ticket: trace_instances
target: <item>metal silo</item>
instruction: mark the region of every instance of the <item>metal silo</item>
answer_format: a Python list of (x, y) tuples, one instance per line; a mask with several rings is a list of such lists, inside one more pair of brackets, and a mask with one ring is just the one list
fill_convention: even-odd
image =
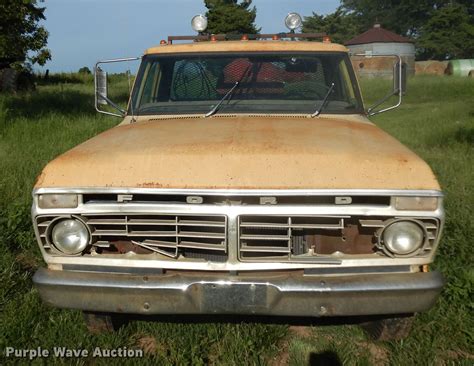
[[(360, 53), (376, 55), (387, 54), (396, 54), (401, 56), (403, 60), (407, 65), (407, 71), (408, 75), (414, 75), (415, 69), (415, 47), (412, 41), (407, 38), (394, 33), (383, 28), (379, 24), (375, 24), (374, 27), (346, 42), (346, 45), (352, 53)], [(351, 57), (354, 67), (362, 77), (391, 77), (394, 59), (390, 57), (364, 58), (366, 57)]]

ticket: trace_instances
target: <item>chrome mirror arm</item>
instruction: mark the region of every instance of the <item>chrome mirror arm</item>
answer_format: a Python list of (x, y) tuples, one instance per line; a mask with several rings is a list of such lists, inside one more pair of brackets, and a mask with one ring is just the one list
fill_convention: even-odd
[[(389, 93), (367, 109), (368, 116), (372, 116), (378, 114), (398, 108), (401, 105), (403, 92), (403, 76), (402, 72), (403, 68), (403, 61), (400, 55), (394, 54), (376, 54), (376, 55), (365, 53), (358, 53), (356, 54), (351, 54), (351, 56), (369, 57), (394, 57), (398, 59), (398, 60), (395, 66), (398, 68), (398, 73), (395, 74), (393, 78), (398, 77), (398, 81), (394, 79), (394, 85), (398, 85), (397, 89)], [(398, 95), (398, 100), (396, 104), (392, 106), (378, 110), (374, 110), (381, 105), (389, 99), (394, 95)]]
[[(141, 59), (141, 55), (140, 57), (136, 57), (113, 59), (99, 61), (95, 64), (94, 73), (95, 102), (95, 108), (97, 112), (102, 113), (108, 115), (115, 116), (123, 118), (126, 114), (126, 111), (120, 107), (112, 101), (104, 94), (99, 92), (98, 75), (98, 70), (100, 70), (99, 65), (107, 63), (113, 63), (122, 62), (135, 61)], [(99, 108), (99, 98), (107, 102), (111, 106), (116, 109), (120, 112), (120, 114), (104, 111)]]

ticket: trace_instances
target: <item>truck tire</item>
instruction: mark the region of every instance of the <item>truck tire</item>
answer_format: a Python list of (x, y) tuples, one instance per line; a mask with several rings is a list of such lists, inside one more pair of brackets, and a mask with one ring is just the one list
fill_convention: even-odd
[(87, 312), (83, 312), (84, 321), (89, 332), (93, 334), (111, 333), (119, 329), (123, 325), (123, 321), (119, 317), (115, 315), (105, 313)]
[(394, 318), (387, 318), (375, 320), (365, 323), (361, 324), (361, 326), (366, 332), (372, 340), (378, 341), (382, 341), (399, 340), (406, 338), (409, 334), (411, 330), (414, 319), (414, 315), (407, 315)]
[(15, 92), (17, 91), (17, 87), (18, 73), (17, 71), (11, 68), (6, 68), (0, 71), (0, 91), (7, 92)]

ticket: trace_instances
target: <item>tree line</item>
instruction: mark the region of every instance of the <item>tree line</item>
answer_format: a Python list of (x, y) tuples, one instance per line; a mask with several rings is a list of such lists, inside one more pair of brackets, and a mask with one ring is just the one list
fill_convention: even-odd
[[(417, 53), (417, 59), (423, 60), (432, 59), (440, 60), (462, 58), (474, 58), (474, 0), (341, 0), (340, 6), (332, 13), (325, 15), (320, 15), (316, 12), (304, 17), (302, 32), (328, 33), (334, 42), (343, 43), (371, 28), (375, 23), (379, 23), (386, 29), (410, 38), (415, 42)], [(210, 33), (258, 33), (260, 29), (255, 23), (257, 9), (251, 6), (253, 0), (205, 0), (209, 25), (208, 29)]]
[(384, 28), (412, 39), (416, 44), (417, 59), (423, 60), (432, 59), (439, 60), (474, 57), (474, 0), (342, 0), (340, 6), (333, 13), (326, 15), (319, 15), (315, 13), (304, 18), (303, 32), (325, 32), (331, 36), (335, 42), (342, 43), (367, 30), (375, 23), (380, 23)]
[[(342, 43), (367, 30), (375, 23), (380, 23), (384, 28), (412, 39), (415, 42), (418, 60), (435, 59), (439, 60), (474, 57), (474, 0), (342, 0), (339, 6), (332, 14), (320, 15), (315, 12), (304, 17), (302, 32), (324, 32), (331, 36), (334, 42)], [(39, 22), (45, 19), (45, 8), (38, 5), (37, 0), (1, 0), (0, 5), (0, 67), (15, 65), (22, 67), (35, 64), (44, 65), (51, 57), (51, 53), (47, 46), (48, 32)], [(207, 10), (208, 32), (212, 34), (229, 33), (258, 34), (261, 29), (256, 24), (257, 9), (252, 4), (252, 0), (203, 0)]]

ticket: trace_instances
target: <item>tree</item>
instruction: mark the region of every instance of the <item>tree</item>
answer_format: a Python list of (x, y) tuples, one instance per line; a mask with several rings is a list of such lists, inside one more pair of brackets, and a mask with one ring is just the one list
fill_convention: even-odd
[(399, 34), (411, 37), (415, 40), (417, 48), (417, 59), (445, 59), (461, 57), (473, 58), (473, 46), (474, 2), (470, 0), (406, 0), (402, 1), (396, 0), (342, 0), (342, 8), (350, 15), (354, 16), (357, 22), (365, 30), (371, 27), (375, 22), (379, 22), (386, 28)]
[(474, 57), (474, 0), (341, 0), (341, 5), (334, 13), (324, 16), (314, 14), (305, 18), (303, 25), (303, 32), (326, 32), (337, 42), (344, 42), (357, 35), (371, 28), (374, 23), (380, 23), (385, 28), (401, 35), (408, 36), (416, 41), (417, 59), (433, 59), (470, 58)]
[(227, 34), (231, 33), (250, 34), (255, 34), (260, 32), (260, 28), (257, 28), (255, 24), (256, 12), (256, 7), (250, 8), (253, 0), (245, 0), (239, 3), (238, 0), (205, 0), (205, 5), (207, 8), (206, 16), (208, 19), (208, 32), (212, 34)]
[(421, 59), (441, 59), (470, 58), (474, 57), (474, 18), (469, 15), (469, 11), (465, 6), (458, 4), (452, 4), (440, 8), (433, 11), (431, 18), (423, 26), (420, 31), (420, 35), (417, 40), (418, 52)]
[(335, 43), (343, 43), (348, 40), (359, 34), (362, 30), (356, 19), (352, 14), (348, 14), (339, 6), (334, 13), (326, 15), (319, 15), (313, 12), (312, 16), (308, 16), (304, 18), (302, 31), (305, 33), (327, 33)]
[(444, 5), (448, 0), (348, 0), (342, 0), (341, 3), (344, 10), (355, 17), (359, 25), (365, 30), (371, 28), (374, 23), (380, 23), (385, 28), (399, 34), (414, 37), (418, 35), (420, 27), (430, 18), (432, 10)]
[(40, 21), (45, 19), (44, 12), (45, 8), (38, 7), (35, 0), (3, 0), (0, 4), (0, 61), (1, 63), (10, 65), (14, 63), (24, 66), (37, 63), (42, 66), (52, 57), (49, 49), (45, 48), (47, 43), (48, 33), (44, 27), (38, 24)]
[(82, 67), (78, 70), (78, 73), (83, 74), (91, 74), (91, 70), (86, 66)]

